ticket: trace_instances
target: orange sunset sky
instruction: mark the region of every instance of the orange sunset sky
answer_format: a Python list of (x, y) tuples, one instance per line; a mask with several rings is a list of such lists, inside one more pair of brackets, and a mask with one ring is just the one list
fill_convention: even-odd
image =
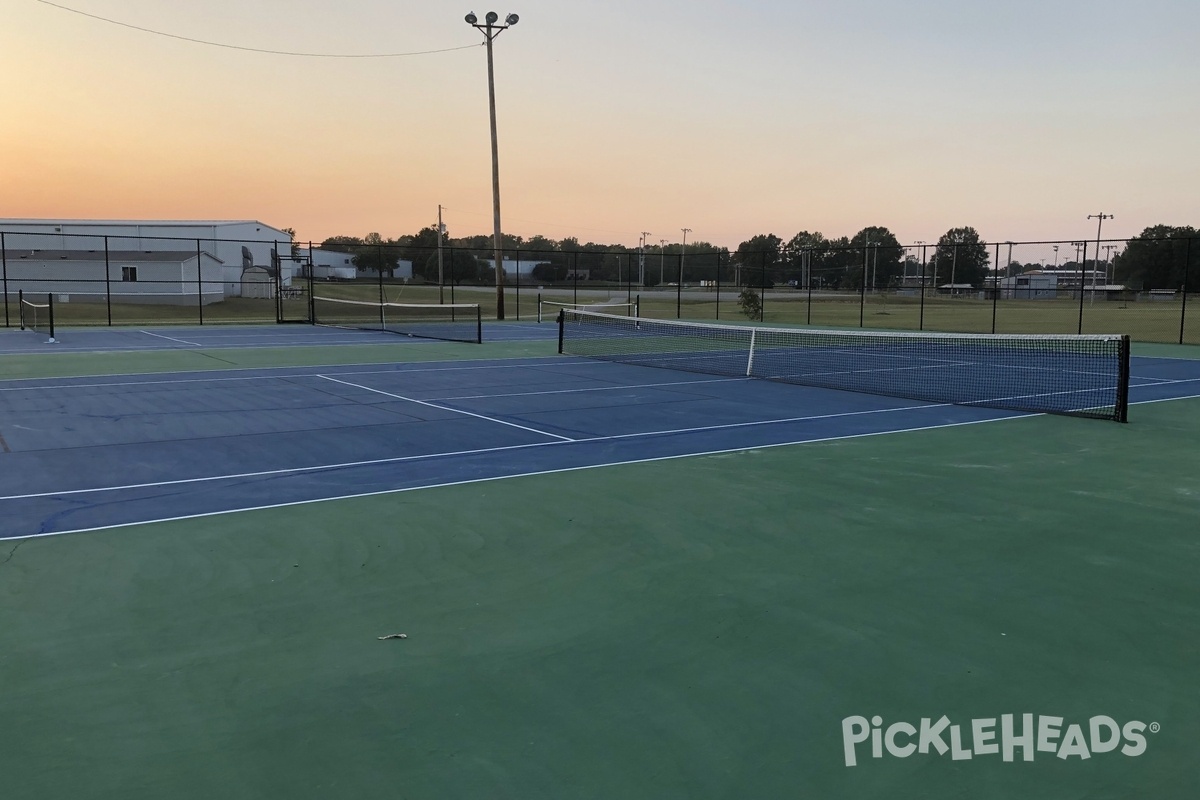
[[(950, 226), (973, 225), (990, 241), (1094, 236), (1088, 213), (1115, 213), (1106, 237), (1133, 235), (1151, 223), (1199, 224), (1200, 51), (1194, 44), (1200, 5), (1193, 2), (882, 2), (643, 2), (571, 3), (524, 0), (493, 10), (520, 13), (522, 21), (495, 41), (504, 229), (516, 234), (635, 244), (642, 230), (674, 242), (686, 226), (693, 237), (732, 247), (756, 233), (850, 235), (866, 225), (886, 225), (904, 242), (935, 239)], [(154, 0), (66, 0), (67, 8), (158, 31), (237, 46), (322, 54), (370, 54), (461, 49), (391, 58), (306, 58), (213, 47), (121, 27), (36, 0), (9, 0), (0, 45), (0, 216), (46, 218), (251, 218), (296, 230), (301, 240), (374, 231), (394, 237), (433, 223), (440, 203), (452, 236), (490, 232), (491, 197), (485, 48), (462, 15), (493, 9), (464, 3), (301, 0), (183, 3)]]

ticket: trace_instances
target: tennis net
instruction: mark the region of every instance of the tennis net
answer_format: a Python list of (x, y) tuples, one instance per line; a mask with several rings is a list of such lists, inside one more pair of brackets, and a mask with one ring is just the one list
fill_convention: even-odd
[(482, 343), (481, 311), (478, 304), (414, 304), (386, 303), (318, 297), (312, 297), (312, 324), (355, 329), (385, 331), (414, 337), (474, 343)]
[(619, 303), (607, 301), (603, 301), (592, 303), (571, 303), (547, 300), (543, 300), (539, 293), (537, 322), (550, 321), (556, 321), (560, 310), (568, 309), (610, 314), (618, 314), (635, 317), (639, 315), (640, 296), (627, 303)]
[(23, 290), (18, 290), (20, 329), (25, 330), (31, 330), (41, 334), (46, 335), (49, 343), (55, 343), (53, 295), (47, 294), (45, 303), (35, 303), (26, 297)]
[(754, 378), (933, 402), (1127, 421), (1129, 370), (1129, 336), (1008, 335), (806, 330), (761, 328), (642, 319), (565, 309), (559, 317), (559, 352), (624, 363), (722, 375)]

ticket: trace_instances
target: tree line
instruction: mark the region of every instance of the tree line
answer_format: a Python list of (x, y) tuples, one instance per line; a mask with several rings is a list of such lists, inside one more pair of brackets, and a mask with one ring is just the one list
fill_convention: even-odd
[[(538, 235), (527, 238), (504, 233), (502, 246), (506, 257), (545, 262), (532, 272), (537, 281), (561, 281), (576, 273), (592, 280), (648, 285), (715, 280), (744, 286), (767, 287), (784, 282), (832, 289), (891, 288), (924, 275), (926, 284), (981, 288), (993, 269), (990, 246), (972, 226), (950, 228), (934, 242), (903, 245), (886, 226), (868, 226), (849, 237), (830, 238), (819, 232), (802, 231), (786, 240), (771, 233), (752, 236), (732, 251), (705, 241), (651, 244), (641, 249), (624, 245), (579, 241), (575, 236), (557, 240)], [(1111, 259), (1115, 282), (1131, 288), (1184, 288), (1200, 292), (1200, 232), (1190, 226), (1155, 225), (1146, 228)], [(412, 262), (414, 276), (432, 282), (439, 279), (438, 230), (432, 224), (414, 234), (388, 239), (375, 232), (363, 236), (334, 236), (322, 241), (321, 248), (353, 254), (356, 267), (391, 275), (401, 260)], [(491, 235), (453, 237), (444, 232), (441, 271), (444, 282), (464, 283), (493, 282)], [(1009, 261), (996, 267), (1000, 275), (1012, 276), (1046, 268), (1043, 262)], [(1107, 263), (1094, 257), (1082, 261), (1065, 261), (1059, 269), (1104, 269)]]

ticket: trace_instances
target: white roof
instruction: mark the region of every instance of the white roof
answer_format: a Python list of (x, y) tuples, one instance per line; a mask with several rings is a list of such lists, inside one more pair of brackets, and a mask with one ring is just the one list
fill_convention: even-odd
[(152, 220), (126, 219), (58, 219), (36, 218), (0, 218), (0, 230), (5, 224), (22, 225), (127, 225), (152, 226), (191, 226), (220, 227), (236, 225), (259, 225), (283, 232), (279, 228), (257, 220)]

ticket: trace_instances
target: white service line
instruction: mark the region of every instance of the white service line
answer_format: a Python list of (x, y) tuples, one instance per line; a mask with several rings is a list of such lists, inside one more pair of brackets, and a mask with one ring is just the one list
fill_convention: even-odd
[(420, 400), (345, 381), (325, 375), (317, 375), (317, 377), (337, 383), (386, 396), (403, 401), (473, 417), (508, 426), (567, 442), (576, 441), (574, 439), (484, 415)]
[(139, 332), (150, 336), (180, 343), (199, 347), (204, 346), (196, 342), (179, 339), (163, 335), (144, 330), (139, 330)]

